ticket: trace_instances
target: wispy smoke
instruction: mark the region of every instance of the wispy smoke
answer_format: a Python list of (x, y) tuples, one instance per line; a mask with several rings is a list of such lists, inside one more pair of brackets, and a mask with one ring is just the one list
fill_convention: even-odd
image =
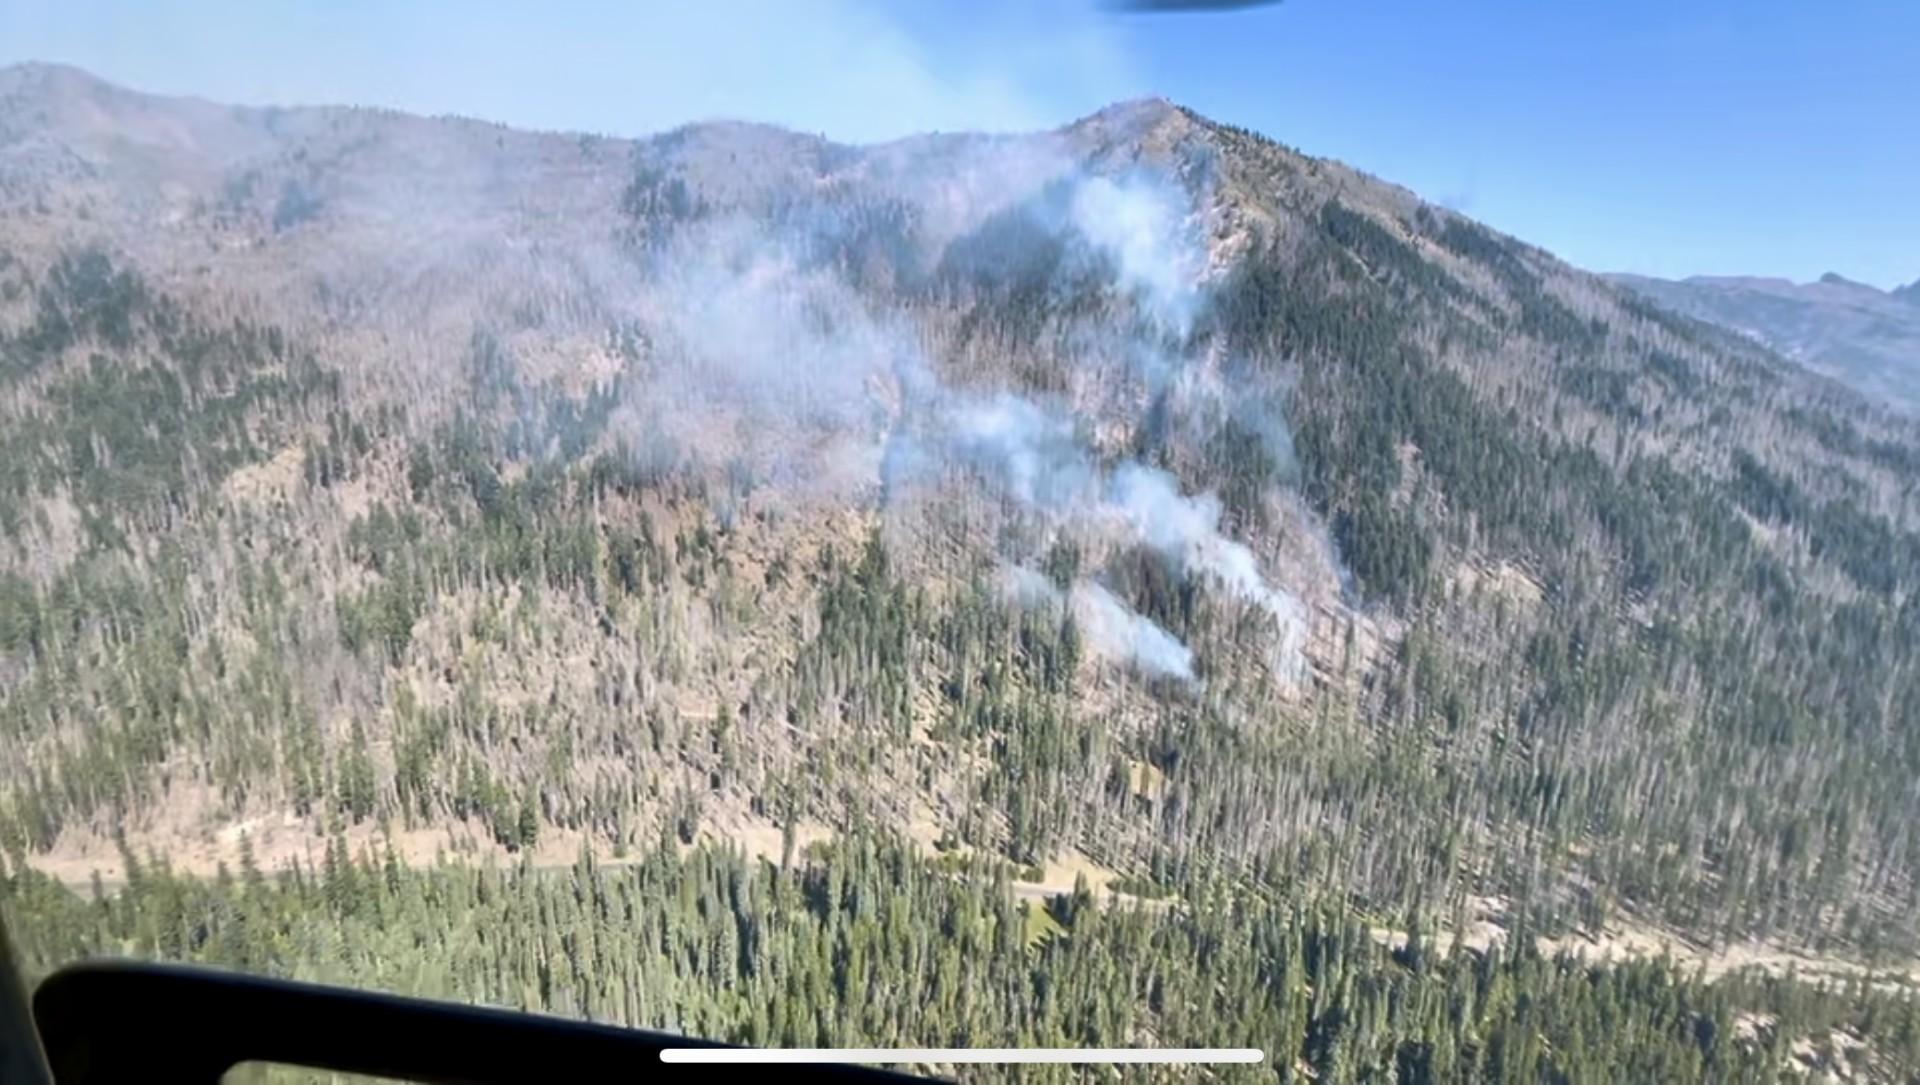
[(1194, 679), (1191, 650), (1153, 621), (1131, 610), (1120, 600), (1100, 585), (1083, 581), (1075, 585), (1070, 595), (1070, 601), (1087, 642), (1110, 656), (1122, 656), (1134, 662), (1150, 675), (1169, 675), (1190, 681)]
[(1109, 486), (1109, 507), (1120, 511), (1135, 534), (1187, 574), (1212, 579), (1240, 599), (1258, 606), (1274, 619), (1276, 640), (1271, 657), (1286, 679), (1296, 681), (1304, 664), (1298, 652), (1306, 630), (1303, 609), (1293, 596), (1268, 584), (1251, 549), (1220, 534), (1221, 505), (1212, 494), (1182, 495), (1174, 479), (1164, 471), (1127, 463), (1116, 471)]
[(1084, 642), (1094, 655), (1111, 662), (1131, 664), (1150, 676), (1194, 680), (1192, 651), (1164, 628), (1132, 609), (1101, 585), (1085, 580), (1076, 581), (1064, 594), (1041, 573), (1021, 565), (1002, 569), (1002, 588), (1012, 600), (1028, 608), (1070, 608)]
[(885, 326), (845, 280), (828, 270), (805, 268), (795, 247), (741, 216), (705, 226), (698, 235), (699, 258), (679, 249), (660, 264), (651, 323), (666, 347), (688, 364), (692, 380), (671, 389), (680, 396), (746, 406), (761, 416), (832, 428), (852, 427), (872, 417), (865, 380), (883, 371), (902, 348), (902, 332)]
[(1181, 197), (1167, 185), (1136, 177), (1122, 184), (1104, 177), (1092, 177), (1076, 187), (1071, 204), (1071, 223), (1097, 248), (1109, 255), (1117, 263), (1119, 286), (1143, 300), (1154, 323), (1184, 338), (1192, 328), (1200, 298), (1197, 279), (1204, 268), (1203, 255), (1194, 243)]
[[(1117, 542), (1133, 542), (1147, 546), (1181, 574), (1215, 584), (1234, 597), (1262, 609), (1273, 621), (1270, 660), (1276, 673), (1289, 682), (1299, 679), (1305, 664), (1299, 652), (1307, 629), (1302, 606), (1292, 595), (1268, 583), (1252, 550), (1220, 533), (1221, 504), (1213, 494), (1185, 494), (1168, 472), (1127, 461), (1108, 472), (1099, 468), (1084, 445), (1074, 440), (1070, 421), (1028, 400), (1004, 393), (980, 400), (951, 392), (944, 412), (950, 428), (935, 453), (922, 452), (895, 463), (967, 463), (996, 481), (1007, 496), (1059, 525), (1090, 531)], [(1157, 672), (1174, 674), (1166, 648), (1180, 642), (1102, 590), (1104, 598), (1087, 602), (1110, 628), (1138, 631), (1113, 641), (1158, 651)], [(924, 449), (925, 435), (907, 435), (900, 438)]]
[(784, 494), (840, 500), (857, 498), (877, 483), (886, 436), (908, 395), (938, 393), (922, 362), (913, 331), (899, 315), (880, 312), (838, 273), (808, 260), (806, 241), (739, 213), (701, 223), (655, 256), (636, 305), (653, 341), (635, 403), (617, 419), (630, 443), (667, 436), (699, 463), (729, 462)]
[(946, 409), (953, 428), (940, 456), (918, 456), (916, 463), (965, 461), (996, 479), (1006, 495), (1060, 524), (1091, 531), (1116, 541), (1142, 543), (1183, 575), (1212, 582), (1236, 598), (1258, 607), (1273, 619), (1272, 662), (1278, 674), (1290, 681), (1298, 678), (1305, 663), (1298, 654), (1307, 629), (1303, 608), (1293, 596), (1267, 582), (1251, 549), (1221, 534), (1221, 503), (1213, 494), (1184, 494), (1172, 474), (1133, 462), (1123, 462), (1110, 472), (1099, 470), (1085, 446), (1074, 441), (1070, 422), (1020, 397), (1003, 394), (982, 401), (956, 395)]
[[(1210, 585), (1270, 616), (1272, 669), (1286, 681), (1302, 673), (1303, 607), (1267, 579), (1253, 550), (1221, 533), (1221, 502), (1211, 494), (1185, 494), (1172, 474), (1134, 462), (1105, 463), (1070, 411), (1013, 392), (964, 389), (945, 382), (928, 358), (911, 306), (851, 286), (836, 263), (810, 257), (827, 248), (804, 231), (838, 229), (839, 217), (788, 216), (778, 229), (744, 213), (692, 223), (656, 256), (644, 308), (658, 339), (644, 394), (659, 410), (647, 421), (712, 457), (742, 459), (775, 483), (845, 496), (874, 485), (883, 498), (917, 482), (946, 479), (957, 466), (1057, 531), (1148, 548), (1178, 574)], [(1105, 287), (1130, 301), (1137, 323), (1113, 333), (1163, 372), (1178, 376), (1189, 363), (1182, 349), (1206, 300), (1198, 282), (1206, 261), (1189, 203), (1176, 186), (1153, 178), (1078, 176), (1063, 194), (1057, 176), (1025, 206), (1046, 235), (1093, 255), (1110, 274)], [(1192, 678), (1192, 650), (1097, 582), (1080, 581), (1064, 592), (1024, 576), (1013, 594), (1033, 605), (1069, 605), (1096, 654), (1156, 675)], [(1263, 438), (1284, 445), (1285, 431), (1277, 419), (1262, 419)], [(1222, 400), (1217, 378), (1184, 382)], [(1139, 344), (1142, 331), (1160, 342)]]
[(1087, 449), (1077, 439), (1070, 421), (1060, 414), (1048, 412), (1030, 400), (1006, 392), (981, 399), (951, 394), (943, 413), (948, 425), (946, 451), (949, 456), (972, 462), (999, 476), (1010, 495), (1026, 505), (1063, 510), (1084, 501), (1096, 478), (1095, 469)]

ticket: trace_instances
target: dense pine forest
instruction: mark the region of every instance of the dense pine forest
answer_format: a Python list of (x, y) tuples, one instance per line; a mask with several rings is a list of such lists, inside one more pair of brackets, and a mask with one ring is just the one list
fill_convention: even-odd
[[(1262, 1046), (1268, 1064), (1209, 1068), (1219, 1080), (1405, 1081), (1778, 1080), (1809, 1070), (1883, 1076), (1920, 1062), (1920, 1005), (1862, 983), (1834, 991), (1779, 978), (1740, 978), (1707, 984), (1660, 959), (1599, 968), (1531, 952), (1442, 955), (1418, 939), (1385, 949), (1340, 904), (1202, 886), (1178, 911), (1098, 907), (1085, 887), (1043, 903), (1014, 903), (1006, 865), (942, 864), (858, 831), (806, 866), (786, 868), (707, 847), (681, 855), (666, 845), (614, 866), (583, 854), (570, 870), (452, 864), (410, 869), (391, 853), (356, 856), (337, 843), (318, 868), (293, 867), (271, 877), (250, 861), (209, 881), (129, 859), (127, 887), (84, 898), (29, 872), (0, 899), (32, 927), (37, 952), (53, 961), (126, 952), (681, 1031), (747, 1044), (775, 1046)], [(1074, 1080), (1070, 1067), (967, 1068), (964, 1080)]]
[(1257, 1044), (1273, 1056), (1246, 1080), (1764, 1080), (1813, 1072), (1902, 1081), (1920, 1070), (1920, 676), (1915, 675), (1920, 430), (1847, 390), (1374, 179), (1157, 101), (1120, 105), (1053, 134), (929, 137), (858, 149), (749, 125), (701, 125), (632, 144), (358, 110), (249, 111), (133, 95), (64, 69), (18, 68), (0, 80), (0, 855), (0, 905), (37, 972), (83, 955), (138, 953), (779, 1044)]

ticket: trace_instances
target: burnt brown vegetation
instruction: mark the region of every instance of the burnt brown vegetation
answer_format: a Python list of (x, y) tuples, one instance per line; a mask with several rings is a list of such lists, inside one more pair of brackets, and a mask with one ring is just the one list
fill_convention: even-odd
[[(1681, 318), (1397, 188), (1160, 102), (1120, 105), (1057, 133), (846, 148), (750, 125), (700, 126), (633, 143), (353, 110), (253, 111), (140, 97), (62, 69), (0, 71), (0, 825), (6, 906), (36, 964), (126, 950), (677, 1027), (754, 1043), (1259, 1043), (1274, 1056), (1252, 1080), (1757, 1079), (1816, 1067), (1897, 1078), (1920, 1057), (1911, 979), (1920, 911), (1920, 565), (1914, 425), (1727, 333)], [(851, 449), (877, 416), (900, 433), (912, 380), (1050, 405), (1094, 472), (1139, 463), (1219, 500), (1219, 523), (1302, 614), (1299, 679), (1274, 662), (1285, 620), (1153, 548), (1066, 524), (965, 461), (923, 469), (905, 489)], [(925, 378), (885, 358), (853, 380), (818, 359), (720, 374), (674, 306), (687, 253), (744, 229), (775, 237), (813, 336), (925, 355)], [(1203, 260), (1189, 310), (1165, 317), (1117, 251), (1073, 225), (1074, 183), (1141, 173), (1180, 193)], [(1542, 952), (1625, 926), (1663, 931), (1705, 953), (1767, 943), (1847, 963), (1847, 985)], [(995, 575), (1011, 563), (1103, 590), (1192, 651), (1191, 682), (1116, 657), (1078, 610), (1010, 600)], [(1113, 873), (1118, 892), (1014, 893), (1067, 854)], [(1506, 908), (1491, 948), (1456, 947), (1489, 899)]]

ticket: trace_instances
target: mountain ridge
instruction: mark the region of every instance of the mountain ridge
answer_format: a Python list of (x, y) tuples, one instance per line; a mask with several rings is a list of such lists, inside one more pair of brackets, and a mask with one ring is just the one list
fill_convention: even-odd
[[(276, 827), (276, 858), (395, 825), (409, 856), (525, 852), (560, 861), (655, 840), (828, 838), (868, 819), (909, 827), (918, 846), (1040, 863), (1071, 850), (1131, 878), (1303, 879), (1391, 908), (1500, 895), (1567, 926), (1625, 913), (1680, 928), (1899, 948), (1915, 886), (1899, 825), (1916, 801), (1898, 783), (1918, 755), (1897, 725), (1913, 686), (1896, 650), (1916, 622), (1915, 427), (1828, 381), (1390, 184), (1159, 100), (1120, 104), (1042, 134), (925, 136), (858, 148), (750, 124), (701, 124), (629, 141), (338, 107), (223, 112), (131, 96), (124, 117), (45, 108), (0, 131), (0, 327), (7, 353), (5, 588), (23, 624), (0, 639), (0, 674), (15, 735), (0, 836), (66, 872), (123, 863), (111, 825), (144, 845), (236, 864), (248, 827)], [(138, 677), (139, 706), (88, 726), (123, 674)]]
[(1912, 306), (1912, 287), (1885, 291), (1829, 273), (1814, 282), (1801, 284), (1782, 279), (1698, 276), (1677, 281), (1630, 275), (1614, 275), (1609, 277), (1676, 311), (1713, 322), (1755, 339), (1800, 364), (1843, 381), (1871, 399), (1891, 403), (1910, 413), (1920, 406), (1920, 307)]

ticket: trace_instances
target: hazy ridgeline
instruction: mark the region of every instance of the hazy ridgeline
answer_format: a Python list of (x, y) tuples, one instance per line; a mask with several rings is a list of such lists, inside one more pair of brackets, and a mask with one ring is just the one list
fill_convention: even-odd
[[(31, 916), (36, 963), (122, 948), (765, 1039), (985, 1041), (1033, 1015), (1068, 1041), (1169, 1042), (1262, 1032), (1327, 1075), (1757, 1077), (1781, 1067), (1911, 1068), (1920, 762), (1914, 666), (1918, 438), (1911, 424), (1730, 334), (1684, 320), (1395, 187), (1156, 101), (1117, 106), (1059, 132), (1013, 137), (933, 136), (856, 149), (750, 125), (697, 126), (632, 144), (358, 110), (253, 111), (141, 97), (56, 69), (7, 70), (0, 150), (0, 808), (10, 915)], [(1796, 952), (1828, 987), (1721, 974)], [(1637, 952), (1672, 937), (1678, 963), (1591, 966), (1552, 953)], [(431, 913), (509, 935), (440, 946), (417, 920)]]

